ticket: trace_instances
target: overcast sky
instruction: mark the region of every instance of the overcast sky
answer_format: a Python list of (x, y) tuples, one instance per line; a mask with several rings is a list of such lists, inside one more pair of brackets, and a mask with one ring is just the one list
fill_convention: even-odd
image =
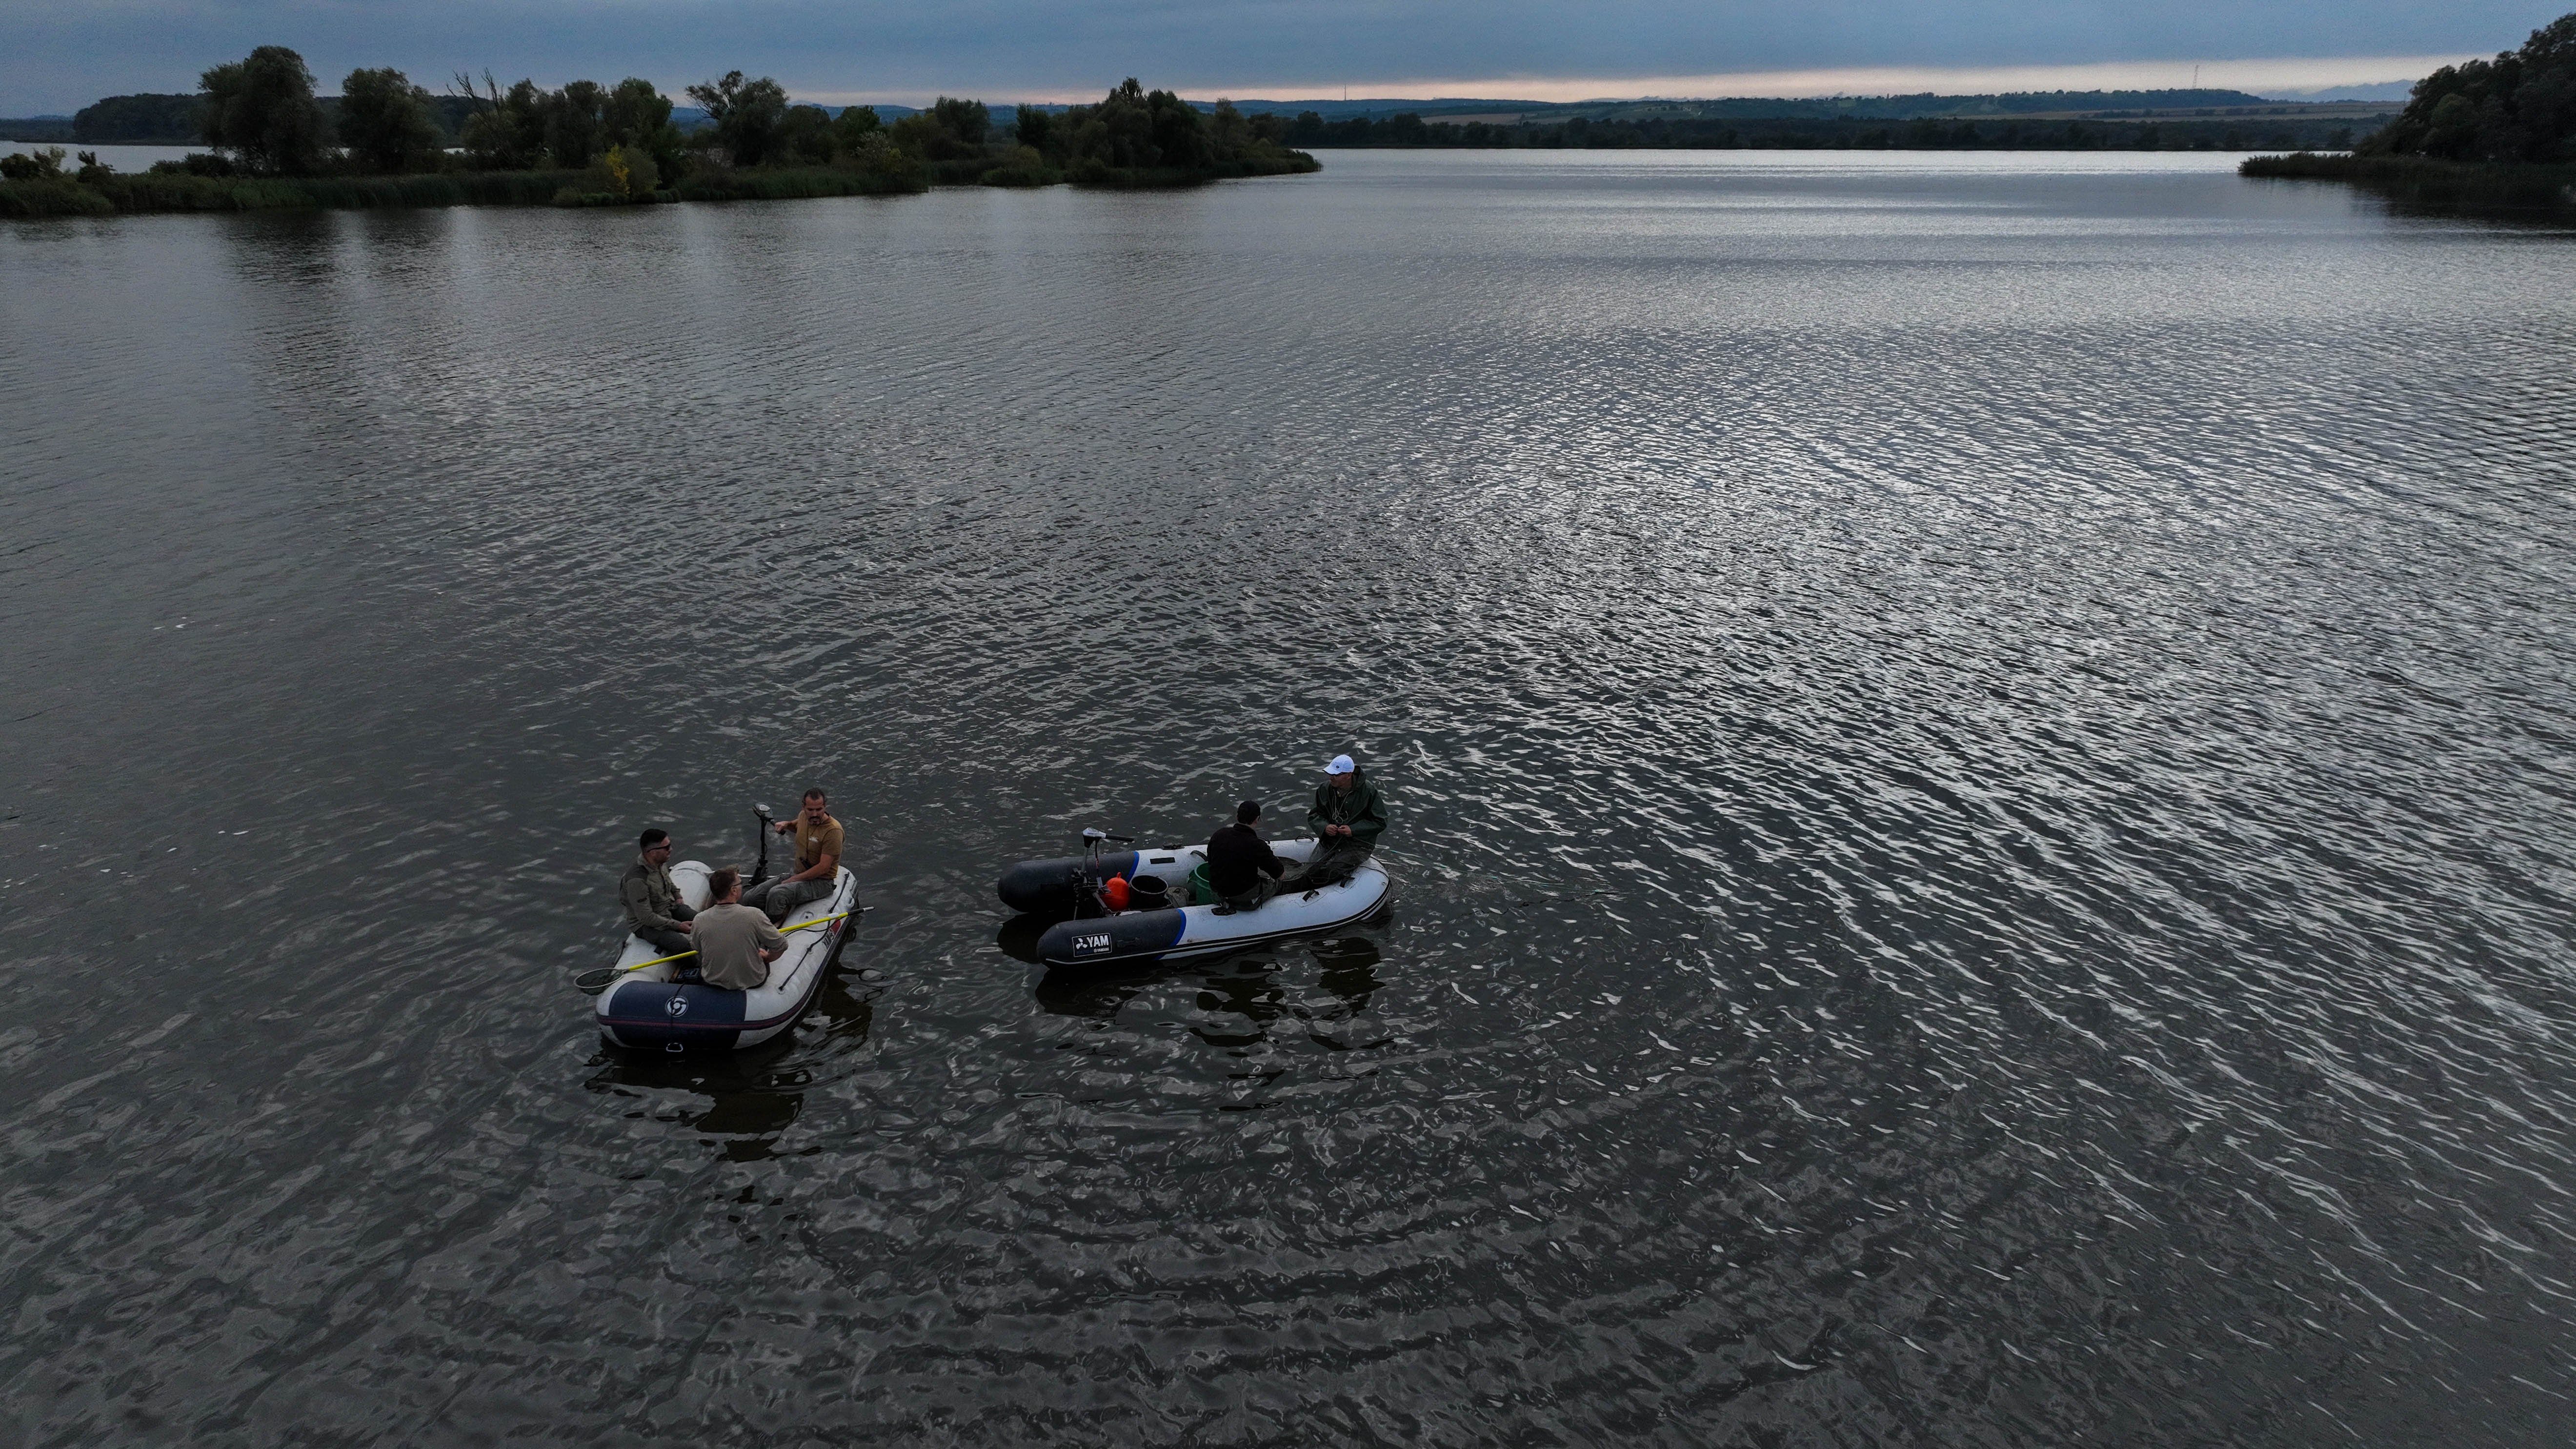
[(1762, 0), (1044, 0), (881, 3), (874, 0), (115, 0), (0, 0), (0, 115), (69, 112), (107, 93), (193, 90), (202, 69), (266, 43), (299, 49), (329, 94), (352, 66), (396, 65), (435, 90), (459, 67), (545, 82), (642, 75), (670, 89), (734, 68), (777, 77), (800, 99), (918, 101), (941, 91), (997, 101), (1087, 99), (1128, 74), (1196, 96), (1457, 96), (1557, 99), (1618, 95), (1803, 94), (2187, 84), (2196, 61), (2205, 83), (2271, 89), (2410, 78), (2448, 59), (2512, 48), (2572, 1), (2398, 0), (1827, 0), (1806, 4)]

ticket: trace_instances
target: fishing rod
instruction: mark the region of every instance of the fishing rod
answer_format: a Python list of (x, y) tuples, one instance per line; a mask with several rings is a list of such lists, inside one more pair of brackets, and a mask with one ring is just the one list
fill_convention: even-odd
[[(783, 929), (782, 934), (792, 933), (862, 913), (870, 907), (860, 906), (844, 912), (801, 923)], [(625, 971), (632, 971), (700, 954), (694, 949), (638, 963), (632, 966), (617, 969)]]

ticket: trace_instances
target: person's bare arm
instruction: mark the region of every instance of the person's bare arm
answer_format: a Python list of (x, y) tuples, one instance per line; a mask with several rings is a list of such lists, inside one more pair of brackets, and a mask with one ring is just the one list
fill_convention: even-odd
[(839, 856), (835, 854), (824, 854), (814, 866), (786, 878), (791, 883), (819, 879), (830, 879), (834, 877), (839, 865)]

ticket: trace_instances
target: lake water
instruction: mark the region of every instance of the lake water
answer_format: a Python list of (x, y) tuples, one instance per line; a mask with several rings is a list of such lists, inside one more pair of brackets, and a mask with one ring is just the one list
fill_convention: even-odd
[[(11, 909), (0, 1388), (13, 1444), (948, 1443), (2538, 1445), (2570, 1433), (2576, 1092), (2576, 236), (2394, 218), (2339, 188), (2239, 181), (2228, 156), (1328, 153), (1323, 175), (1156, 194), (958, 190), (896, 201), (65, 220), (0, 227), (0, 648), (8, 683), (0, 881)], [(1290, 828), (1325, 756), (1350, 749), (1388, 793), (1397, 908), (1382, 926), (1189, 970), (1075, 983), (1022, 964), (990, 882), (1092, 823), (1162, 842), (1200, 839), (1247, 793)], [(674, 829), (684, 858), (743, 860), (749, 806), (828, 786), (872, 913), (792, 1044), (726, 1061), (607, 1052), (572, 979), (616, 950), (614, 881), (643, 825)]]
[(64, 164), (67, 170), (78, 166), (77, 155), (82, 152), (96, 154), (104, 163), (121, 172), (144, 172), (157, 161), (181, 159), (192, 153), (205, 151), (204, 147), (155, 146), (110, 144), (85, 144), (66, 140), (59, 142), (32, 142), (0, 141), (0, 154), (38, 154), (58, 148), (66, 152)]

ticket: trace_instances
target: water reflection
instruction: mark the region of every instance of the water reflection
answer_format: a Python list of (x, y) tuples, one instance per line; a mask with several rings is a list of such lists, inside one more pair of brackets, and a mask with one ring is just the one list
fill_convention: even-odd
[(601, 1038), (585, 1086), (594, 1093), (651, 1101), (678, 1092), (705, 1099), (703, 1108), (637, 1106), (629, 1117), (684, 1122), (696, 1132), (721, 1143), (726, 1161), (754, 1162), (773, 1156), (776, 1144), (805, 1110), (809, 1092), (821, 1079), (817, 1064), (844, 1056), (866, 1046), (881, 985), (863, 980), (866, 971), (839, 964), (828, 967), (811, 1003), (792, 1031), (750, 1048), (678, 1052), (621, 1046)]
[[(793, 1032), (751, 1048), (725, 1052), (702, 1051), (679, 1053), (626, 1048), (602, 1042), (585, 1087), (596, 1093), (638, 1100), (629, 1117), (682, 1121), (708, 1137), (722, 1139), (729, 1160), (751, 1160), (767, 1155), (768, 1143), (795, 1121), (803, 1106), (803, 1089), (811, 1084), (811, 1073), (788, 1062), (798, 1051)], [(702, 1109), (640, 1105), (679, 1092), (706, 1099)]]
[(1322, 994), (1299, 1003), (1294, 1011), (1306, 1024), (1306, 1035), (1316, 1044), (1337, 1052), (1385, 1046), (1394, 1032), (1369, 1011), (1371, 1002), (1385, 984), (1375, 972), (1383, 957), (1376, 941), (1367, 937), (1340, 937), (1316, 942), (1311, 951), (1319, 970), (1314, 983)]
[(997, 949), (1014, 960), (1033, 965), (1041, 964), (1039, 947), (1046, 930), (1063, 918), (1033, 912), (1013, 914), (1002, 921), (995, 935), (994, 944)]
[(1169, 973), (1149, 970), (1117, 973), (1048, 970), (1030, 992), (1035, 1003), (1051, 1015), (1106, 1021), (1113, 1020), (1131, 999)]
[(1246, 1049), (1267, 1041), (1269, 1023), (1287, 1014), (1284, 995), (1274, 979), (1279, 965), (1265, 949), (1229, 958), (1221, 970), (1204, 966), (1189, 1022), (1190, 1032), (1206, 1044), (1227, 1049), (1239, 1057), (1247, 1055)]

